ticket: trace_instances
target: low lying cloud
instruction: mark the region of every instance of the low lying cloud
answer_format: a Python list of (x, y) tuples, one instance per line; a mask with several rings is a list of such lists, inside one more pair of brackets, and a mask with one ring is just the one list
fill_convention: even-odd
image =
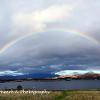
[(23, 75), (23, 73), (20, 73), (16, 71), (5, 70), (7, 71), (2, 71), (0, 72), (0, 76), (6, 75), (10, 75), (14, 76)]
[(64, 70), (62, 71), (56, 72), (55, 75), (71, 75), (84, 74), (91, 72), (100, 74), (100, 71), (96, 70)]

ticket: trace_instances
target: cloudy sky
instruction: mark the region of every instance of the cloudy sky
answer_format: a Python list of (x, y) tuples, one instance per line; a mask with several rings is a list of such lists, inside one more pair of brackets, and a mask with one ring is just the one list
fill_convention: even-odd
[(29, 73), (40, 72), (44, 73), (47, 72), (57, 72), (67, 70), (96, 70), (100, 69), (100, 14), (100, 0), (0, 0), (0, 75), (3, 74), (8, 73), (16, 75)]

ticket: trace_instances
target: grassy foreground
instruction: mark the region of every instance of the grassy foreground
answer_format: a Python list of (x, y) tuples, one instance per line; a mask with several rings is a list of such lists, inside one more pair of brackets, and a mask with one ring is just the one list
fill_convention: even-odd
[(36, 95), (30, 94), (14, 94), (16, 93), (10, 94), (0, 94), (0, 100), (100, 100), (100, 91), (94, 90), (96, 91), (58, 91), (60, 92), (56, 91), (52, 92), (52, 91), (48, 94), (34, 94)]

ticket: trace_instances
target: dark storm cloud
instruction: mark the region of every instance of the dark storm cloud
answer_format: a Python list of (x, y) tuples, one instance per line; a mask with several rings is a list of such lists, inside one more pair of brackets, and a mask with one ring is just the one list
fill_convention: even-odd
[[(13, 70), (20, 69), (20, 67), (31, 67), (31, 69), (34, 73), (37, 69), (37, 72), (41, 70), (42, 72), (47, 71), (49, 70), (47, 69), (52, 65), (56, 65), (56, 67), (54, 68), (51, 67), (52, 72), (54, 69), (56, 70), (69, 69), (68, 65), (69, 67), (70, 65), (70, 69), (83, 69), (87, 69), (90, 65), (90, 69), (91, 68), (95, 66), (99, 66), (100, 63), (99, 62), (100, 59), (98, 54), (100, 54), (100, 53), (99, 49), (97, 45), (91, 41), (88, 40), (83, 37), (80, 36), (73, 33), (59, 32), (41, 32), (43, 33), (39, 33), (35, 38), (33, 34), (31, 37), (30, 37), (18, 42), (15, 47), (10, 48), (9, 51), (9, 52), (4, 53), (2, 56), (1, 62), (1, 66), (7, 66), (2, 68), (4, 69), (8, 68), (7, 67)], [(46, 66), (47, 68), (46, 70), (40, 66)], [(60, 69), (59, 66), (58, 68), (59, 64), (61, 64)], [(71, 66), (74, 66), (74, 68), (73, 67), (71, 68)], [(28, 48), (25, 47), (28, 46)], [(81, 42), (80, 40), (81, 38)], [(49, 64), (50, 66), (48, 66)], [(33, 71), (32, 69), (33, 67)]]
[[(57, 1), (51, 0), (29, 0), (31, 1), (23, 0), (2, 0), (4, 1), (0, 1), (0, 69), (1, 71), (10, 70), (17, 71), (21, 73), (34, 72), (46, 72), (50, 71), (50, 72), (63, 70), (70, 69), (74, 69), (72, 70), (79, 69), (85, 70), (88, 69), (99, 69), (100, 63), (100, 42), (99, 44), (100, 36), (100, 28), (99, 30), (100, 22), (100, 1), (98, 0), (94, 1), (94, 0), (89, 1), (89, 0), (56, 0)], [(69, 32), (66, 30), (76, 30), (76, 32)], [(80, 32), (84, 34), (83, 37), (80, 33)], [(79, 31), (77, 34), (77, 30)], [(7, 72), (10, 73), (10, 71)]]

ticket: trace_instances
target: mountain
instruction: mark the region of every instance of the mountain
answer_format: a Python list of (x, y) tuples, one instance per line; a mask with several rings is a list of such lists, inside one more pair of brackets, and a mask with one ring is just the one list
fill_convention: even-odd
[(31, 73), (33, 74), (28, 74), (15, 76), (11, 75), (6, 75), (0, 76), (0, 80), (2, 81), (3, 80), (20, 80), (25, 79), (23, 80), (28, 79), (43, 79), (56, 77), (57, 75), (49, 73)]
[(61, 75), (57, 78), (63, 79), (67, 78), (74, 79), (100, 79), (100, 74), (94, 73), (88, 72), (90, 73), (80, 74), (68, 75)]

